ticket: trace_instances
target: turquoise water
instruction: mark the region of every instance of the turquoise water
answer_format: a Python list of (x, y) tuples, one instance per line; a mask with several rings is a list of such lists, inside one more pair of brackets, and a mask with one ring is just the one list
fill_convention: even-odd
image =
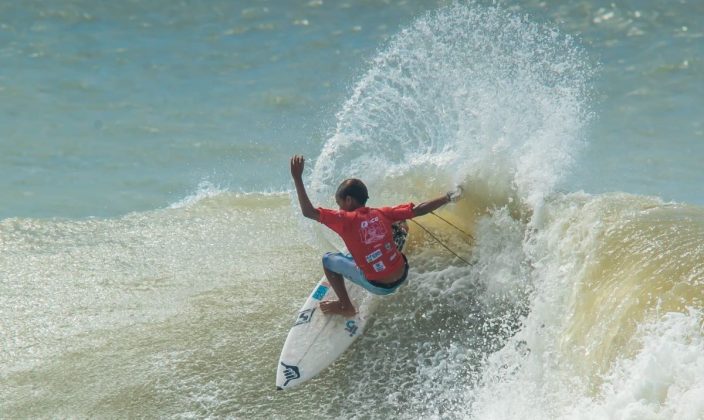
[(164, 207), (195, 191), (203, 179), (236, 191), (281, 191), (288, 188), (286, 160), (294, 151), (313, 155), (319, 150), (336, 111), (355, 75), (365, 70), (365, 62), (398, 27), (433, 5), (411, 4), (403, 6), (381, 3), (254, 2), (245, 4), (234, 2), (36, 2), (5, 2), (0, 6), (3, 67), (0, 76), (3, 98), (0, 127), (2, 166), (0, 192), (5, 197), (0, 216), (57, 217), (115, 216), (130, 212)]
[[(289, 188), (285, 158), (298, 151), (315, 158), (335, 122), (335, 116), (355, 81), (387, 39), (417, 16), (436, 7), (436, 2), (255, 2), (244, 5), (233, 2), (130, 2), (120, 5), (102, 2), (32, 2), (1, 4), (0, 88), (3, 98), (0, 116), (0, 191), (4, 197), (0, 217), (69, 217), (110, 216), (164, 207), (195, 191), (199, 183), (205, 180), (233, 191), (282, 191)], [(659, 195), (665, 199), (701, 203), (702, 174), (697, 165), (703, 153), (702, 100), (702, 6), (699, 2), (602, 4), (576, 1), (553, 7), (539, 2), (507, 3), (507, 9), (529, 14), (535, 22), (551, 22), (566, 33), (576, 35), (589, 55), (587, 63), (597, 69), (591, 106), (595, 115), (572, 175), (564, 181), (566, 190), (617, 191)]]
[[(699, 419), (704, 415), (704, 338), (702, 331), (704, 296), (704, 174), (700, 168), (704, 150), (704, 4), (695, 1), (661, 2), (518, 1), (457, 3), (441, 1), (102, 1), (0, 2), (0, 391), (1, 417), (468, 418), (486, 419), (603, 418)], [(278, 354), (297, 310), (321, 275), (319, 256), (338, 242), (332, 234), (300, 216), (291, 192), (288, 158), (293, 154), (307, 155), (306, 181), (314, 202), (332, 206), (331, 194), (342, 177), (359, 176), (369, 185), (372, 205), (430, 198), (461, 182), (467, 187), (466, 200), (442, 210), (442, 215), (473, 234), (473, 243), (431, 215), (417, 220), (472, 264), (457, 260), (428, 235), (412, 226), (408, 249), (411, 270), (408, 285), (383, 302), (366, 332), (334, 366), (290, 393), (273, 390)]]

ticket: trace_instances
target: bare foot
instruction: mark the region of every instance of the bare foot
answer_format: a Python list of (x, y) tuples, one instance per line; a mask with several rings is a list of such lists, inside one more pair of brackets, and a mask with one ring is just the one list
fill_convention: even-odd
[(322, 312), (328, 315), (336, 314), (341, 315), (348, 317), (356, 315), (356, 309), (352, 306), (345, 306), (338, 300), (333, 301), (324, 301), (319, 304), (320, 308)]

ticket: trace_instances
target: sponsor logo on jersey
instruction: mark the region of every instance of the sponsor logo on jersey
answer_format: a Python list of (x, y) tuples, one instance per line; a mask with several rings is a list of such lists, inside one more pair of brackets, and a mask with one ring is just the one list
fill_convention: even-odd
[(371, 263), (376, 260), (382, 256), (382, 253), (380, 249), (378, 249), (366, 256), (366, 259), (367, 263)]
[(386, 268), (382, 260), (373, 265), (375, 272), (380, 272), (384, 270)]
[(376, 243), (382, 241), (386, 237), (387, 231), (384, 225), (378, 216), (372, 218), (368, 220), (362, 221), (360, 225), (360, 238), (363, 243), (368, 245)]

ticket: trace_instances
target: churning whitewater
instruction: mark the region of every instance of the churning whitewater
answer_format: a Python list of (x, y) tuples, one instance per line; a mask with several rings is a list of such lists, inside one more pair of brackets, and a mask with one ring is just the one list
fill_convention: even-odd
[[(338, 115), (337, 126), (313, 170), (313, 185), (320, 201), (329, 202), (340, 175), (363, 177), (385, 204), (410, 196), (418, 199), (456, 183), (466, 184), (470, 197), (448, 214), (478, 238), (468, 249), (458, 234), (436, 220), (426, 220), (458, 249), (465, 249), (474, 259), (471, 267), (463, 267), (418, 230), (418, 245), (413, 252), (416, 278), (399, 304), (414, 316), (395, 312), (389, 325), (413, 321), (413, 329), (430, 319), (434, 334), (401, 332), (386, 338), (397, 344), (415, 338), (420, 344), (409, 353), (412, 376), (400, 375), (387, 399), (397, 414), (484, 419), (605, 417), (632, 418), (701, 418), (704, 408), (697, 397), (704, 389), (701, 305), (703, 301), (703, 214), (701, 208), (667, 204), (657, 199), (618, 194), (599, 196), (557, 193), (555, 189), (582, 147), (585, 128), (591, 117), (589, 84), (593, 71), (579, 45), (557, 30), (532, 24), (499, 8), (454, 6), (423, 18), (399, 33), (377, 57)], [(363, 401), (370, 399), (361, 389), (352, 400)], [(377, 370), (400, 369), (396, 361)], [(661, 363), (672, 367), (672, 372), (662, 372)], [(387, 321), (390, 314), (382, 313), (378, 319)]]

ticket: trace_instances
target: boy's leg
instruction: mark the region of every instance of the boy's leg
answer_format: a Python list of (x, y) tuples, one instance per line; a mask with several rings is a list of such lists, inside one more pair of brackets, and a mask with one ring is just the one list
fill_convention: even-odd
[(323, 266), (326, 277), (330, 283), (339, 300), (321, 302), (320, 307), (323, 312), (327, 314), (338, 314), (346, 316), (352, 316), (356, 311), (353, 304), (350, 299), (345, 285), (345, 277), (350, 278), (359, 275), (359, 269), (351, 256), (340, 253), (333, 253), (329, 252), (324, 255), (322, 259)]
[(338, 300), (321, 302), (320, 307), (321, 311), (326, 314), (337, 314), (347, 316), (352, 316), (357, 312), (350, 299), (345, 286), (343, 276), (324, 267), (325, 274), (333, 289), (338, 297)]

